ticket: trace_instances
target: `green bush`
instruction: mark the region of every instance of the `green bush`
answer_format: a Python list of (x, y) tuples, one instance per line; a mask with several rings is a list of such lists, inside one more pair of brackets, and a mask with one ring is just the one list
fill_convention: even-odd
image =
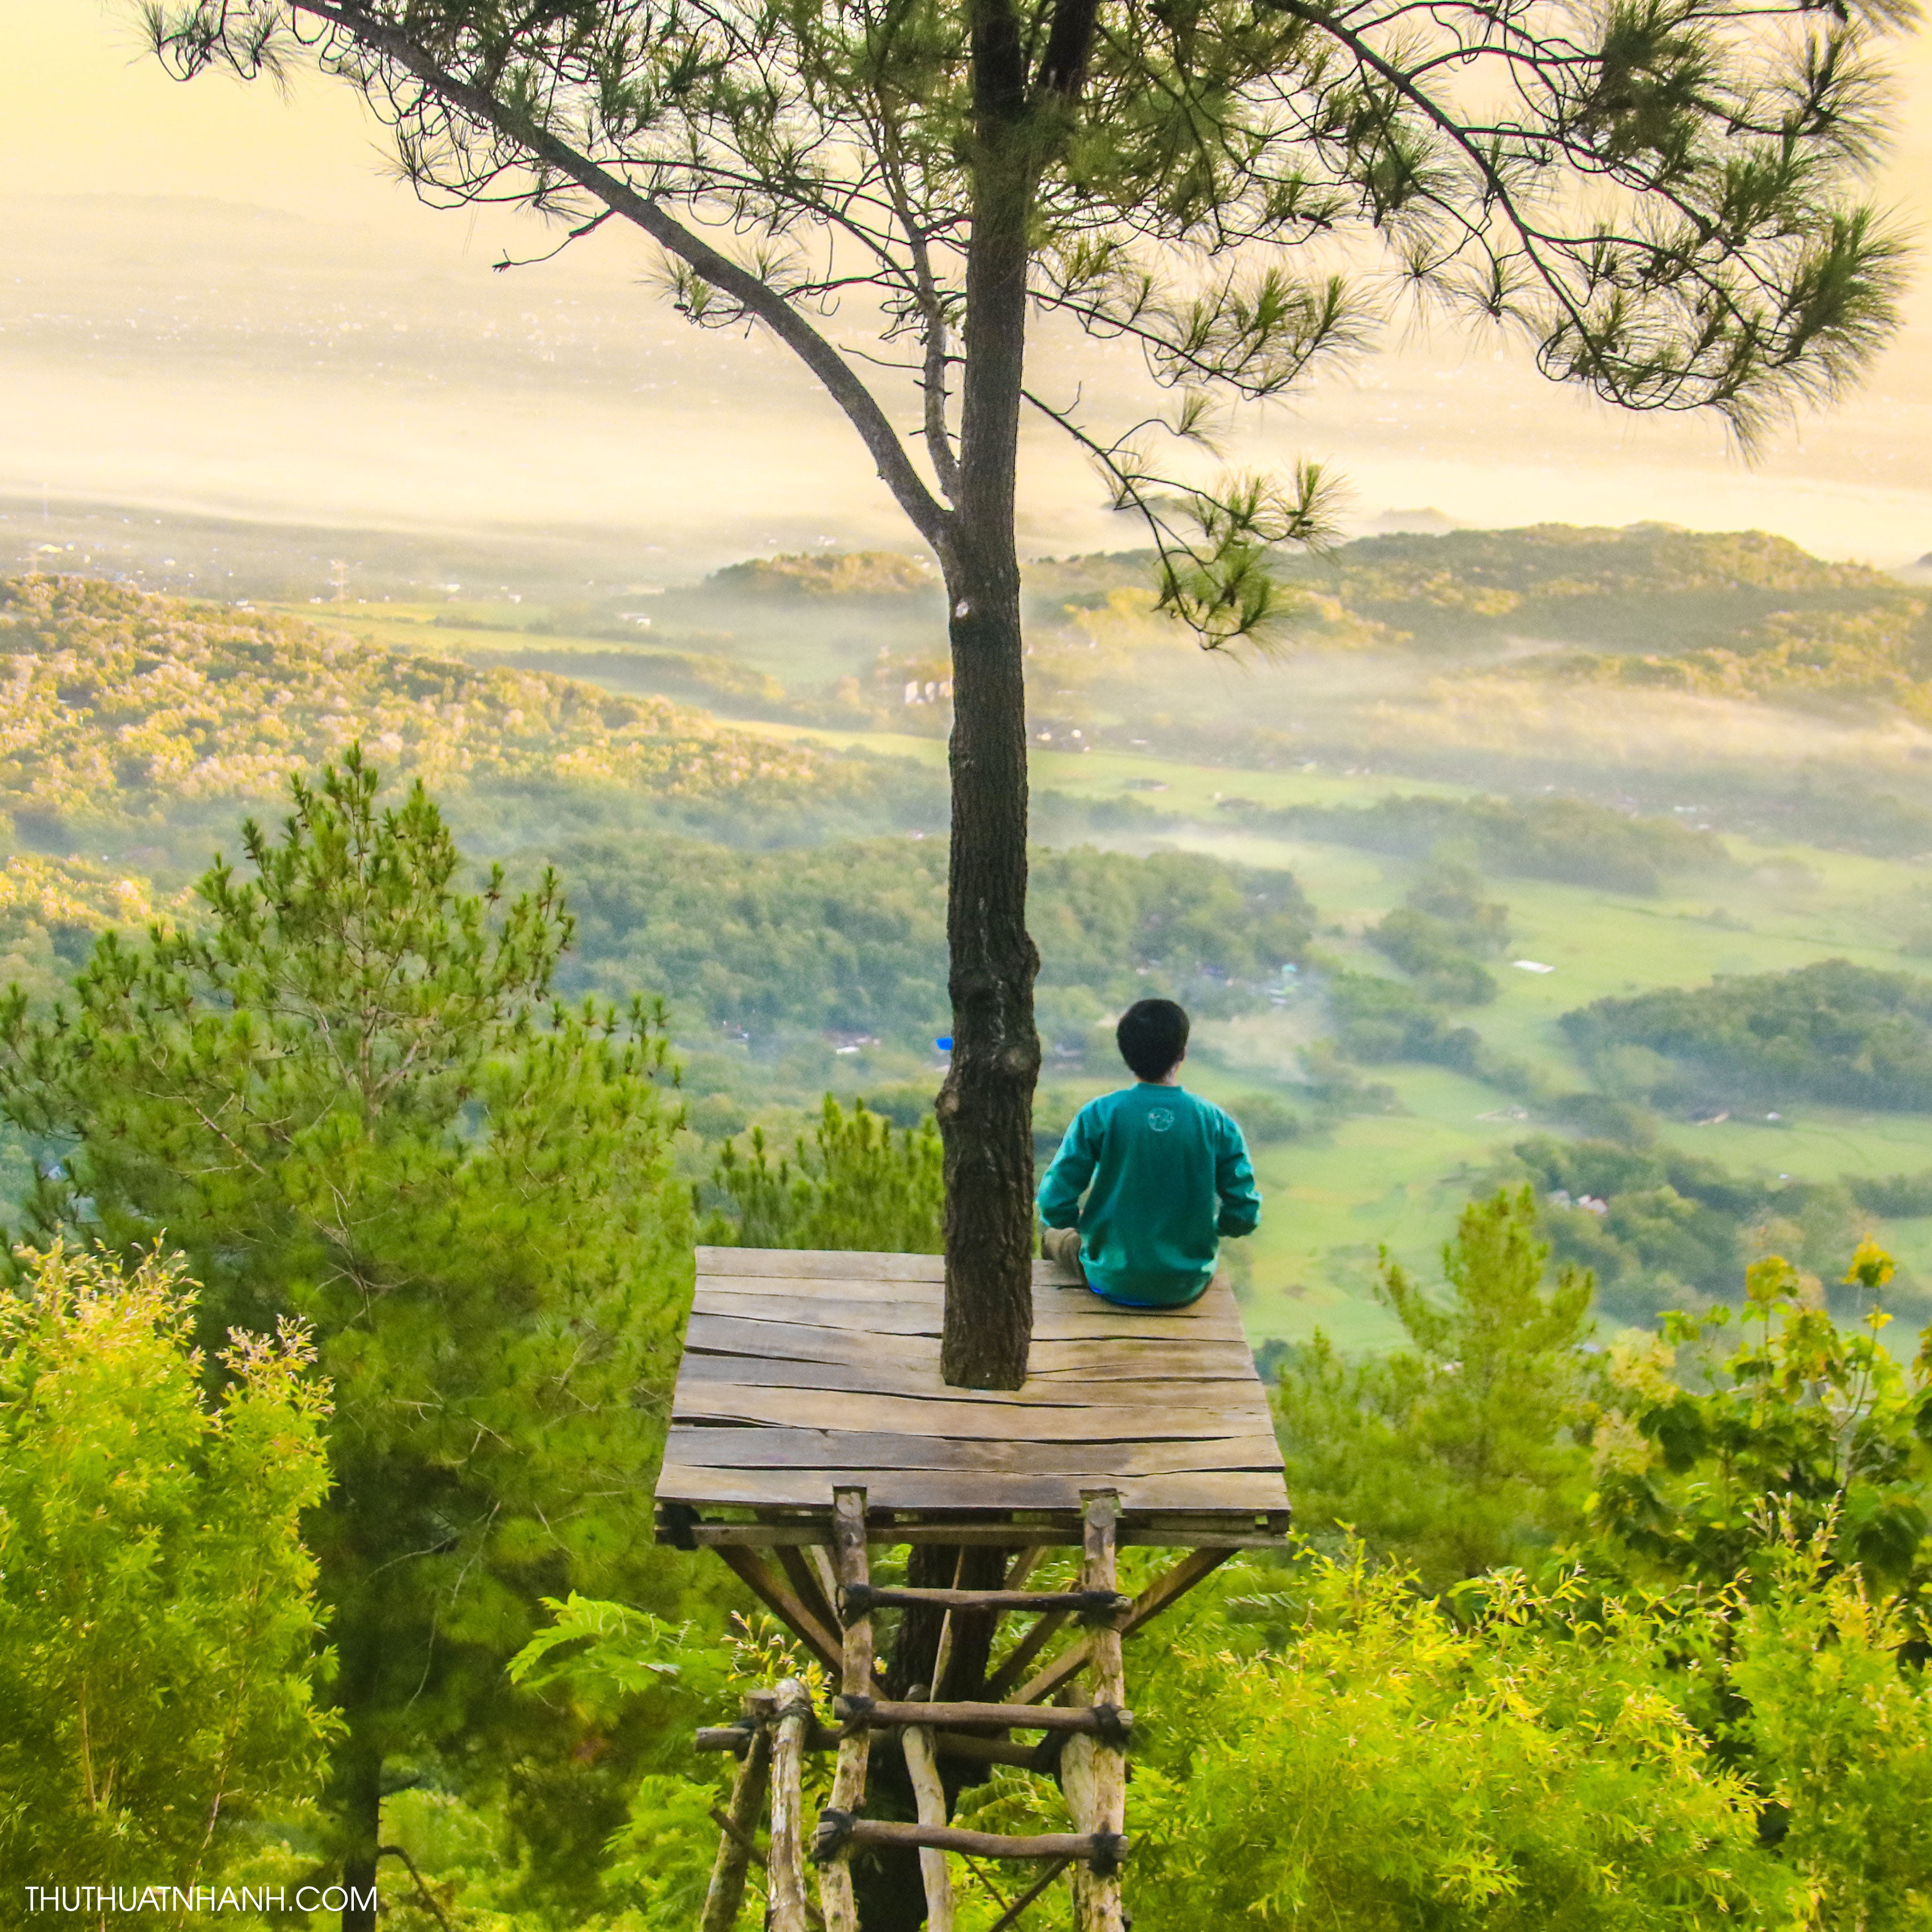
[(288, 1326), (276, 1340), (236, 1334), (221, 1359), (218, 1395), (207, 1394), (210, 1366), (190, 1345), (195, 1289), (178, 1263), (147, 1259), (124, 1276), (110, 1260), (55, 1247), (24, 1258), (23, 1292), (0, 1300), (0, 1882), (14, 1897), (27, 1884), (204, 1885), (249, 1853), (248, 1820), (292, 1821), (317, 1793), (333, 1726), (315, 1696), (323, 1672), (314, 1560), (300, 1540), (299, 1521), (329, 1486), (321, 1436), (327, 1390), (310, 1373), (314, 1352), (302, 1330)]

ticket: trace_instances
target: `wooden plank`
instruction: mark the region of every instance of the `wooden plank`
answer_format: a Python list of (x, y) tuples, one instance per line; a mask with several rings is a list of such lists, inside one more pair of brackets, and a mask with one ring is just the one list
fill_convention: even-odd
[(1192, 1471), (1282, 1467), (1280, 1448), (1273, 1435), (1260, 1432), (1162, 1442), (1144, 1442), (1084, 1445), (1076, 1451), (1064, 1444), (784, 1428), (678, 1426), (671, 1431), (665, 1460), (683, 1467), (798, 1468), (856, 1462), (884, 1469), (895, 1468), (1054, 1474), (1103, 1458), (1108, 1474), (1152, 1475)]
[[(1119, 1486), (1125, 1506), (1142, 1513), (1234, 1513), (1246, 1518), (1287, 1507), (1281, 1474), (1267, 1471), (1188, 1472), (1145, 1478), (1120, 1477), (1102, 1468), (1052, 1476), (991, 1473), (964, 1479), (957, 1472), (894, 1472), (871, 1468), (820, 1469), (796, 1472), (670, 1468), (661, 1479), (657, 1494), (661, 1500), (730, 1507), (819, 1508), (832, 1485), (867, 1486), (873, 1508), (900, 1510), (950, 1510), (962, 1508), (962, 1483), (970, 1485), (971, 1508), (984, 1510), (1066, 1510), (1076, 1506), (1081, 1486), (1104, 1479)], [(1012, 1541), (1034, 1533), (1030, 1525), (1014, 1528), (1002, 1540)], [(883, 1534), (879, 1540), (920, 1540)], [(723, 1547), (722, 1539), (706, 1538), (705, 1541)], [(949, 1540), (937, 1532), (929, 1540)]]
[[(674, 1413), (683, 1407), (686, 1397), (701, 1402), (704, 1388), (718, 1384), (848, 1392), (861, 1396), (886, 1396), (1011, 1411), (1021, 1415), (1044, 1408), (1066, 1412), (1092, 1406), (1096, 1387), (1106, 1387), (1106, 1378), (1028, 1382), (1018, 1390), (979, 1390), (948, 1386), (931, 1367), (913, 1368), (885, 1360), (865, 1365), (688, 1354), (681, 1366)], [(1256, 1396), (1250, 1415), (1258, 1416), (1260, 1406), (1252, 1378), (1133, 1382), (1136, 1396), (1148, 1404), (1171, 1409), (1222, 1408)]]
[[(786, 1292), (783, 1282), (748, 1282), (711, 1288), (694, 1300), (693, 1313), (853, 1329), (862, 1332), (938, 1335), (943, 1323), (940, 1304), (894, 1297), (871, 1298), (836, 1292), (802, 1294)], [(1114, 1310), (1090, 1294), (1078, 1304), (1036, 1308), (1034, 1336), (1040, 1341), (1118, 1339), (1138, 1342), (1160, 1340), (1213, 1341), (1245, 1347), (1245, 1334), (1236, 1316), (1198, 1310), (1172, 1316)]]
[(907, 1366), (929, 1364), (936, 1376), (938, 1353), (931, 1337), (859, 1330), (805, 1322), (758, 1318), (694, 1312), (686, 1329), (686, 1353), (859, 1364), (870, 1360), (890, 1360)]
[[(694, 1311), (686, 1335), (686, 1352), (770, 1359), (860, 1364), (877, 1360), (928, 1366), (935, 1379), (938, 1377), (938, 1354), (929, 1337), (824, 1325), (811, 1322), (748, 1317)], [(1243, 1342), (1190, 1336), (1183, 1339), (1107, 1338), (1087, 1340), (1035, 1339), (1028, 1364), (1030, 1378), (1104, 1372), (1108, 1377), (1229, 1378), (1252, 1382), (1258, 1379), (1252, 1358)]]
[[(780, 1280), (908, 1283), (928, 1286), (937, 1293), (944, 1288), (944, 1261), (941, 1256), (840, 1250), (770, 1250), (706, 1246), (695, 1250), (696, 1274), (701, 1278), (758, 1278)], [(1033, 1264), (1033, 1286), (1037, 1301), (1097, 1298), (1083, 1282), (1070, 1279), (1056, 1264), (1037, 1258)], [(1226, 1279), (1217, 1279), (1192, 1306), (1196, 1309), (1234, 1305)]]
[[(883, 1310), (914, 1324), (899, 1333), (938, 1333), (944, 1309), (938, 1295), (891, 1292), (884, 1285), (869, 1293), (859, 1282), (793, 1282), (743, 1278), (741, 1281), (704, 1281), (691, 1302), (694, 1313), (740, 1316), (758, 1322), (812, 1322), (820, 1325), (877, 1322)], [(1245, 1333), (1235, 1308), (1209, 1308), (1201, 1302), (1170, 1314), (1113, 1307), (1095, 1294), (1083, 1294), (1076, 1300), (1042, 1302), (1034, 1308), (1034, 1335), (1041, 1341), (1064, 1341), (1090, 1332), (1143, 1341), (1163, 1337), (1243, 1342)]]
[(800, 1280), (908, 1280), (943, 1283), (944, 1263), (940, 1256), (838, 1250), (828, 1251), (700, 1246), (695, 1250), (696, 1270), (700, 1276), (758, 1276)]
[(997, 1392), (950, 1391), (946, 1399), (747, 1384), (680, 1382), (674, 1397), (673, 1420), (760, 1423), (834, 1430), (844, 1426), (868, 1432), (931, 1433), (961, 1437), (998, 1435), (1005, 1438), (1041, 1441), (1144, 1441), (1255, 1432), (1260, 1418), (1256, 1406), (1222, 1400), (1172, 1406), (1168, 1403), (1058, 1405), (997, 1400)]
[(741, 1293), (712, 1294), (694, 1304), (694, 1314), (728, 1315), (741, 1318), (778, 1322), (804, 1322), (821, 1328), (842, 1328), (863, 1333), (938, 1335), (941, 1322), (938, 1308), (886, 1300), (871, 1300), (830, 1294), (811, 1298), (772, 1292), (769, 1284)]
[[(1012, 1546), (1016, 1537), (1078, 1547), (1082, 1538), (1077, 1514), (1066, 1509), (1034, 1512), (1024, 1525), (1005, 1520), (1009, 1512), (996, 1509), (980, 1517), (949, 1505), (931, 1520), (896, 1520), (868, 1527), (868, 1544), (886, 1547), (922, 1544)], [(1126, 1508), (1119, 1539), (1120, 1545), (1180, 1550), (1258, 1549), (1280, 1553), (1286, 1546), (1283, 1534), (1254, 1528), (1260, 1512), (1250, 1510), (1174, 1511)], [(791, 1501), (772, 1507), (799, 1512), (793, 1522), (699, 1523), (688, 1533), (700, 1548), (770, 1547), (782, 1544), (829, 1546), (832, 1532), (824, 1518), (814, 1521), (806, 1506)], [(657, 1541), (669, 1547), (672, 1536), (661, 1530)]]

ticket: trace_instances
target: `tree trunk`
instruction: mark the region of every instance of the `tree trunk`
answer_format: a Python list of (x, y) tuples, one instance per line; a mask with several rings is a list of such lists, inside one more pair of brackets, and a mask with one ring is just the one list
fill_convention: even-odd
[(343, 1846), (341, 1882), (347, 1894), (340, 1917), (340, 1932), (376, 1932), (376, 1914), (374, 1905), (380, 1832), (382, 1753), (368, 1713), (352, 1706), (344, 1711), (350, 1729), (336, 1755), (331, 1794)]
[(1040, 1058), (1031, 994), (1039, 957), (1026, 928), (1028, 796), (1024, 688), (1014, 515), (1018, 428), (1024, 363), (1031, 177), (1025, 134), (1025, 66), (1017, 20), (1004, 0), (974, 0), (973, 20), (976, 137), (972, 232), (968, 250), (958, 491), (947, 572), (955, 713), (950, 751), (952, 808), (948, 916), (953, 1057), (937, 1105), (946, 1150), (946, 1303), (941, 1371), (952, 1385), (1015, 1389), (1024, 1382), (1030, 1336), (1033, 1224), (1032, 1097)]

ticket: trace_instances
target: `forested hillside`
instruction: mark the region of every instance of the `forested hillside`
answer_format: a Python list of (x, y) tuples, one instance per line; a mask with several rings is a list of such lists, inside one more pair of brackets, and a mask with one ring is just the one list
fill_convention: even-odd
[(635, 786), (674, 798), (705, 798), (760, 786), (837, 784), (840, 768), (803, 746), (736, 734), (662, 701), (612, 697), (567, 679), (505, 669), (484, 670), (383, 650), (268, 614), (157, 598), (90, 579), (30, 578), (0, 581), (0, 808), (20, 818), (154, 817), (176, 800), (277, 797), (292, 766), (316, 765), (358, 740), (398, 773), (426, 778)]

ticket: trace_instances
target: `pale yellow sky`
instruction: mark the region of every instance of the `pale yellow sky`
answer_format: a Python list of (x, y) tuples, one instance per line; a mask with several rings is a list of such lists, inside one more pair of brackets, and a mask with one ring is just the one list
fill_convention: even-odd
[[(546, 266), (493, 275), (501, 249), (541, 253), (544, 232), (508, 215), (424, 211), (387, 177), (380, 134), (346, 88), (304, 76), (289, 98), (217, 77), (179, 88), (141, 52), (129, 7), (93, 0), (0, 0), (0, 495), (34, 493), (349, 524), (626, 528), (687, 568), (800, 543), (913, 543), (843, 423), (771, 344), (691, 331), (651, 292), (642, 245), (609, 230)], [(1450, 335), (1401, 342), (1252, 425), (1239, 453), (1271, 462), (1318, 456), (1349, 478), (1358, 522), (1426, 504), (1473, 524), (1664, 519), (1702, 528), (1772, 528), (1825, 553), (1898, 564), (1932, 548), (1932, 299), (1922, 278), (1906, 333), (1850, 404), (1779, 436), (1754, 470), (1736, 460), (1714, 422), (1627, 418), (1540, 382), (1517, 356)], [(1022, 536), (1034, 552), (1134, 542), (1071, 452), (1036, 434), (1028, 447)], [(1915, 44), (1891, 192), (1919, 216), (1932, 208), (1932, 50)], [(1043, 339), (1035, 366), (1042, 380), (1126, 397), (1135, 365), (1120, 350)]]

